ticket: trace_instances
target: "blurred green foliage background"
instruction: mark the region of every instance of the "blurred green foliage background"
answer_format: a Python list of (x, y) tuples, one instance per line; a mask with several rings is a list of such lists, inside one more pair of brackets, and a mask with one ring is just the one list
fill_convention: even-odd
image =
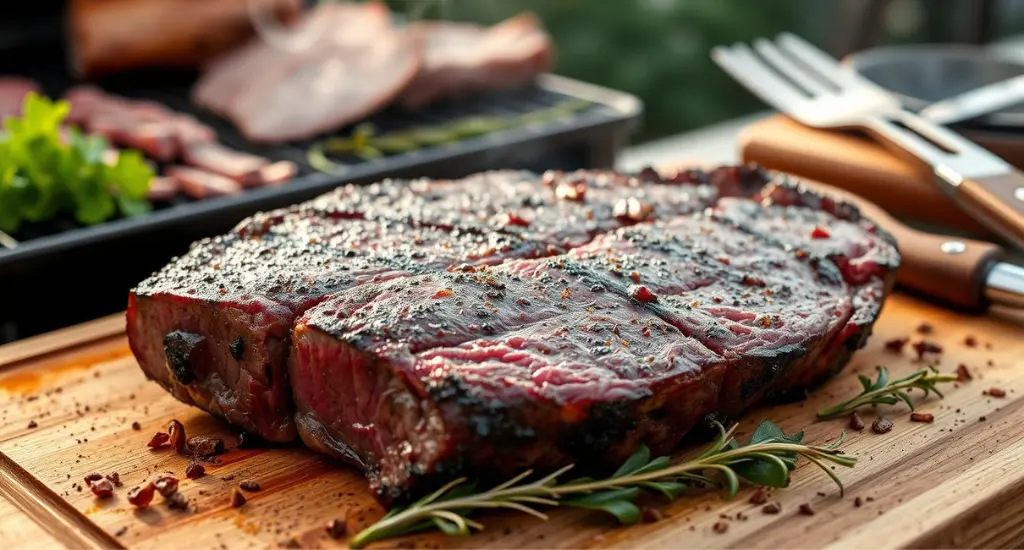
[[(718, 44), (745, 41), (789, 30), (834, 52), (836, 42), (844, 35), (852, 35), (851, 23), (846, 0), (387, 0), (395, 10), (416, 18), (442, 18), (492, 24), (525, 10), (538, 14), (558, 45), (556, 73), (631, 93), (643, 99), (646, 109), (643, 126), (635, 141), (639, 142), (704, 126), (765, 107), (728, 78), (708, 58), (709, 49)], [(877, 43), (955, 40), (963, 21), (962, 10), (978, 0), (891, 0), (875, 37)], [(1000, 0), (994, 24), (999, 35), (1024, 32), (1024, 0)]]

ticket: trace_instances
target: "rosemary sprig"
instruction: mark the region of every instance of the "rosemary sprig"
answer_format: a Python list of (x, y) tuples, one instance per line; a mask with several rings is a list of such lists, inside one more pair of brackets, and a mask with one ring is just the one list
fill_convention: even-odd
[(845, 433), (834, 443), (821, 446), (802, 445), (803, 432), (788, 436), (775, 424), (765, 420), (756, 430), (747, 445), (740, 445), (734, 438), (735, 425), (728, 430), (716, 423), (720, 433), (715, 442), (694, 458), (673, 465), (668, 457), (651, 458), (649, 450), (643, 446), (606, 479), (578, 478), (562, 482), (561, 477), (571, 469), (572, 464), (532, 482), (529, 470), (488, 490), (479, 492), (464, 478), (457, 479), (404, 509), (394, 509), (377, 522), (354, 536), (348, 543), (354, 549), (375, 541), (435, 528), (449, 535), (466, 535), (485, 528), (482, 524), (467, 517), (473, 512), (490, 509), (509, 509), (532, 515), (545, 521), (548, 517), (537, 508), (563, 506), (600, 510), (615, 516), (621, 524), (636, 523), (642, 514), (634, 501), (642, 492), (660, 493), (671, 501), (695, 484), (716, 484), (718, 479), (730, 498), (738, 493), (741, 479), (759, 486), (786, 487), (799, 457), (804, 457), (819, 467), (842, 489), (842, 482), (824, 463), (829, 462), (847, 467), (855, 466), (856, 458), (842, 454), (838, 449), (845, 439)]
[(888, 370), (884, 367), (878, 367), (878, 378), (873, 382), (867, 377), (863, 375), (858, 376), (864, 390), (858, 396), (830, 408), (824, 409), (817, 413), (818, 419), (825, 419), (845, 414), (865, 405), (883, 404), (890, 405), (896, 404), (901, 401), (907, 404), (912, 412), (915, 408), (913, 401), (906, 391), (912, 388), (918, 388), (923, 390), (925, 399), (932, 392), (940, 397), (944, 397), (937, 387), (938, 383), (946, 383), (958, 380), (958, 376), (954, 374), (941, 374), (935, 367), (931, 367), (917, 371), (903, 378), (891, 381), (888, 380)]

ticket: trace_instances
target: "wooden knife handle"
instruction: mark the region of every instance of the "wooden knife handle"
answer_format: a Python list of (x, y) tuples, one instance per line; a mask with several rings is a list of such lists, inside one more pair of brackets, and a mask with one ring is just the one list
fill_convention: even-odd
[(858, 196), (824, 184), (813, 183), (808, 185), (855, 204), (863, 215), (894, 236), (897, 240), (899, 251), (902, 257), (901, 265), (897, 272), (897, 282), (903, 287), (940, 300), (950, 305), (964, 309), (979, 310), (985, 308), (984, 288), (986, 276), (1003, 249), (998, 245), (988, 242), (923, 232), (910, 227), (899, 221), (878, 206)]
[(984, 222), (1019, 249), (1024, 251), (1024, 175), (1014, 169), (1011, 173), (983, 178), (965, 179), (956, 188), (957, 199), (964, 210), (972, 214), (977, 219)]

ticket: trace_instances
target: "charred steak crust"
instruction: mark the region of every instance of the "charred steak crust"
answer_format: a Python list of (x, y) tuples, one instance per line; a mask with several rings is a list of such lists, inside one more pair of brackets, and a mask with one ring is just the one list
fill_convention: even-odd
[(365, 469), (377, 498), (386, 505), (407, 502), (457, 475), (500, 476), (528, 467), (545, 469), (576, 461), (597, 469), (617, 463), (642, 443), (665, 453), (711, 418), (730, 420), (762, 400), (795, 397), (839, 371), (869, 336), (900, 262), (895, 240), (847, 203), (838, 202), (754, 167), (723, 167), (709, 172), (685, 171), (668, 178), (656, 174), (487, 172), (457, 181), (386, 181), (366, 187), (347, 186), (292, 208), (253, 216), (227, 235), (203, 241), (132, 291), (128, 315), (129, 341), (145, 372), (182, 401), (200, 406), (271, 441), (286, 441), (298, 434), (307, 445)]

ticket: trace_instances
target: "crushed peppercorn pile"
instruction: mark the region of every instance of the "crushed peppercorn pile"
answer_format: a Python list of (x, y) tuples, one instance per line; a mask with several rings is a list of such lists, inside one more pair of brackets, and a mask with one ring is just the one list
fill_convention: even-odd
[(650, 169), (630, 175), (611, 172), (487, 172), (459, 180), (389, 180), (368, 186), (347, 186), (303, 204), (250, 217), (226, 235), (205, 239), (133, 290), (129, 299), (128, 331), (132, 349), (146, 374), (178, 397), (271, 442), (296, 439), (365, 469), (377, 498), (387, 505), (404, 502), (462, 474), (506, 475), (531, 466), (546, 468), (569, 462), (614, 464), (643, 443), (660, 453), (671, 449), (708, 414), (732, 418), (767, 397), (797, 394), (836, 373), (866, 341), (900, 260), (893, 239), (855, 209), (754, 167), (723, 167), (708, 172), (691, 170), (664, 177)]

